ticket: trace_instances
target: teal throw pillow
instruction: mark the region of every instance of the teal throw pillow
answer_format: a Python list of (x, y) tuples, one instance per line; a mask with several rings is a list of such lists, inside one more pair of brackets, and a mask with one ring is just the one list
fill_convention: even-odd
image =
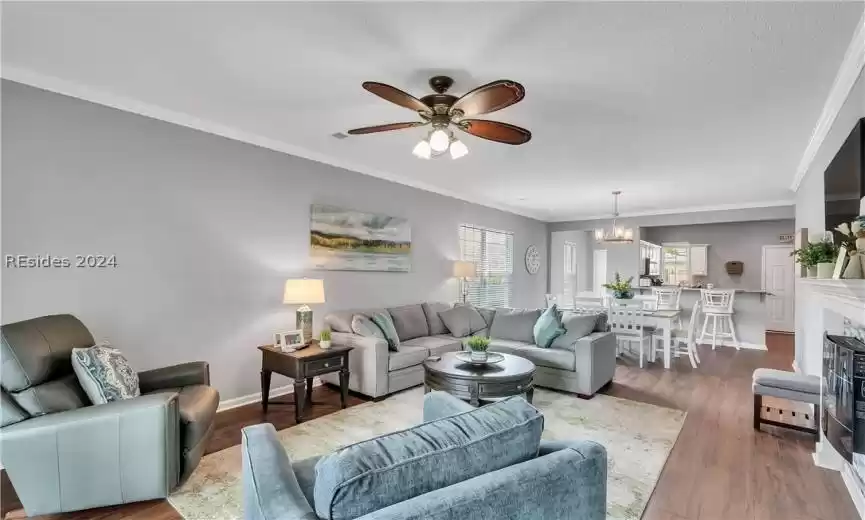
[(373, 322), (368, 316), (357, 314), (352, 317), (351, 324), (351, 330), (356, 334), (366, 337), (373, 337), (383, 339), (387, 339), (380, 327)]
[(535, 344), (540, 347), (549, 348), (555, 339), (567, 332), (562, 326), (561, 319), (557, 311), (557, 306), (554, 304), (543, 312), (540, 317), (536, 322), (533, 329), (533, 333)]
[(384, 334), (384, 336), (388, 343), (389, 349), (393, 351), (398, 351), (399, 349), (400, 341), (392, 319), (390, 315), (384, 312), (376, 312), (371, 317), (372, 321), (379, 327)]

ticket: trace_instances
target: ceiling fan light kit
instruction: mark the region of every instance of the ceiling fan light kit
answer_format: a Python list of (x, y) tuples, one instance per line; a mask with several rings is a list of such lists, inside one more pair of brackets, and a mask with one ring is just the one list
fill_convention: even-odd
[(612, 192), (614, 199), (613, 216), (611, 229), (607, 230), (598, 227), (594, 231), (595, 241), (607, 243), (620, 243), (629, 244), (634, 242), (634, 233), (633, 229), (620, 226), (617, 225), (617, 219), (619, 215), (618, 206), (618, 197), (622, 192), (618, 190)]
[(442, 155), (449, 150), (452, 160), (468, 155), (468, 147), (461, 141), (453, 137), (450, 124), (464, 132), (492, 141), (514, 145), (524, 144), (532, 138), (528, 130), (502, 122), (470, 118), (474, 116), (494, 112), (521, 101), (526, 96), (523, 86), (511, 80), (498, 80), (479, 87), (458, 98), (445, 92), (454, 84), (452, 79), (446, 76), (435, 76), (429, 80), (429, 85), (436, 93), (418, 99), (392, 86), (376, 82), (365, 82), (361, 85), (368, 91), (388, 101), (416, 112), (422, 121), (385, 124), (348, 130), (348, 135), (361, 135), (431, 125), (433, 129), (426, 139), (420, 141), (411, 151), (417, 158), (428, 159)]

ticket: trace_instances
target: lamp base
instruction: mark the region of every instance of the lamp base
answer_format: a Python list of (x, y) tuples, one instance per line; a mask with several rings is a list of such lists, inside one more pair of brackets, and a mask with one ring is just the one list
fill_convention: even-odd
[(312, 339), (313, 313), (310, 307), (306, 305), (302, 305), (296, 312), (296, 328), (303, 331), (303, 339), (304, 343), (309, 343)]

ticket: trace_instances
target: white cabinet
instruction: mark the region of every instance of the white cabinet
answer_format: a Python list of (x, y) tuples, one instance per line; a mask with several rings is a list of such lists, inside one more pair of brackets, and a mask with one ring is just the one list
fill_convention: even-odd
[(708, 271), (707, 259), (708, 257), (708, 245), (700, 245), (690, 244), (690, 274), (693, 276), (708, 276)]

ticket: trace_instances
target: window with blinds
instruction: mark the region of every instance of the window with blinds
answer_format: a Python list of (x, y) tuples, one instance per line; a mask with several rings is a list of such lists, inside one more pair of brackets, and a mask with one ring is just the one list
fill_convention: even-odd
[(563, 295), (560, 305), (566, 302), (572, 302), (577, 294), (577, 244), (570, 242), (564, 242), (564, 272)]
[(465, 224), (459, 227), (461, 259), (475, 263), (477, 273), (476, 277), (467, 281), (467, 301), (477, 306), (490, 307), (510, 307), (512, 291), (513, 259), (513, 233), (498, 231)]

